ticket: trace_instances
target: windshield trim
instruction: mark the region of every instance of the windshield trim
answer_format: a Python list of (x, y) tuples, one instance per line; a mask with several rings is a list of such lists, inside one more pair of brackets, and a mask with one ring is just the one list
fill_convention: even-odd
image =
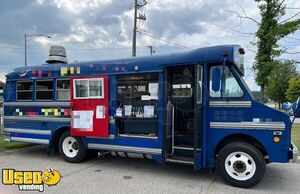
[[(253, 94), (249, 87), (244, 79), (241, 75), (241, 74), (237, 72), (236, 68), (232, 68), (235, 73), (240, 80), (244, 86), (244, 87), (249, 94), (252, 99), (255, 99)], [(232, 64), (236, 67), (237, 67), (236, 64)]]

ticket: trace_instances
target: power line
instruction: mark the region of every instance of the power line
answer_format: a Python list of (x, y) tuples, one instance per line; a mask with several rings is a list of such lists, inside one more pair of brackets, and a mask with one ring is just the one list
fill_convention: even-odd
[(122, 33), (122, 31), (124, 27), (125, 23), (127, 23), (129, 16), (129, 14), (131, 10), (132, 9), (134, 4), (134, 0), (133, 0), (129, 9), (128, 10), (127, 15), (126, 15), (124, 23), (122, 24), (119, 32), (118, 35), (117, 40), (116, 38), (115, 42), (118, 42)]
[[(227, 30), (225, 31), (236, 33), (240, 35), (238, 36), (244, 37), (248, 37), (253, 36), (256, 34), (254, 33), (241, 32), (237, 30), (235, 30), (233, 29), (241, 25), (244, 22), (240, 22), (239, 24), (229, 28), (223, 27), (225, 26), (218, 25), (214, 23), (209, 23), (209, 25), (216, 26), (214, 27), (221, 28), (223, 30)], [(185, 16), (184, 14), (180, 13), (181, 14), (177, 13), (179, 14), (166, 10), (164, 10), (154, 9), (159, 12), (167, 15), (170, 14), (174, 16), (178, 16), (176, 17), (183, 19), (188, 19), (194, 22), (195, 22), (195, 19), (188, 17), (190, 16)], [(179, 23), (177, 20), (174, 20), (174, 22)], [(241, 18), (240, 18), (241, 20), (243, 19)], [(226, 11), (225, 9), (224, 11)]]
[[(132, 49), (129, 47), (112, 47), (108, 48), (67, 48), (67, 50), (79, 50), (77, 51), (86, 50), (104, 50), (119, 49)], [(0, 49), (15, 49), (20, 50), (18, 49), (22, 50), (25, 48), (23, 47), (16, 47), (4, 46), (0, 46)], [(29, 47), (28, 50), (50, 50), (47, 48), (43, 48), (33, 47)], [(142, 48), (141, 46), (140, 48)]]
[(297, 7), (287, 7), (284, 9), (292, 9), (290, 10), (300, 9), (300, 6), (299, 8)]
[(4, 46), (0, 46), (0, 49), (24, 49), (24, 47), (16, 47)]
[(292, 54), (290, 55), (295, 54), (300, 54), (300, 51), (285, 51), (284, 54)]
[(296, 64), (300, 64), (300, 60), (290, 60)]
[(144, 32), (137, 30), (138, 33), (139, 31), (139, 33), (152, 38), (162, 41), (175, 46), (187, 49), (193, 49), (176, 43), (174, 43), (170, 41), (164, 39), (158, 38), (158, 37)]
[(298, 38), (290, 37), (286, 37), (284, 38), (291, 39), (295, 40), (300, 41), (300, 39)]

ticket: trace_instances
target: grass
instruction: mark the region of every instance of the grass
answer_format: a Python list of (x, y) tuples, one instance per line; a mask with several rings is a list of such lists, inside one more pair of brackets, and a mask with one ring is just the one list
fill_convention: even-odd
[(298, 148), (300, 148), (300, 125), (294, 124), (292, 130), (292, 139)]
[(30, 144), (15, 142), (8, 142), (4, 141), (4, 137), (2, 136), (0, 136), (0, 152), (2, 152), (8, 150), (20, 148), (26, 147), (31, 145)]

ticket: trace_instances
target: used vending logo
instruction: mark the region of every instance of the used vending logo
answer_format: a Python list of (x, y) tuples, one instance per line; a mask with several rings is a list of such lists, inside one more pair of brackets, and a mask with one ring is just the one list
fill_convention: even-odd
[(18, 187), (20, 191), (36, 191), (43, 192), (44, 190), (44, 185), (53, 186), (58, 184), (62, 178), (60, 173), (56, 170), (54, 169), (50, 169), (43, 172), (41, 171), (17, 171), (14, 169), (2, 169), (2, 183), (5, 185), (18, 185)]

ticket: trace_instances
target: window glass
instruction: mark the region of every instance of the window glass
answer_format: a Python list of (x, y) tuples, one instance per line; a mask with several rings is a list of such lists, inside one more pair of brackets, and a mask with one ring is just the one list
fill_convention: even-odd
[(146, 75), (124, 75), (118, 76), (118, 98), (122, 101), (123, 105), (124, 103), (128, 103), (136, 100), (141, 101), (146, 101), (146, 99), (156, 99), (158, 92), (158, 74), (148, 74)]
[(102, 95), (102, 80), (89, 80), (89, 97), (101, 97)]
[(53, 98), (53, 81), (51, 80), (38, 80), (40, 81), (36, 81), (36, 100), (52, 100)]
[[(223, 89), (222, 97), (227, 98), (233, 98), (242, 97), (243, 95), (243, 91), (241, 87), (239, 85), (236, 79), (227, 66), (215, 66), (210, 69), (210, 96), (213, 97), (217, 97), (215, 98), (221, 97), (221, 89)], [(220, 69), (222, 73), (223, 81), (220, 80), (220, 86), (223, 85), (223, 87), (220, 87), (219, 91), (213, 91), (212, 88), (212, 82), (214, 78), (212, 77), (212, 73), (214, 68), (220, 68)]]
[(18, 82), (17, 85), (17, 100), (32, 100), (32, 95), (33, 81), (25, 81), (23, 82)]
[(18, 91), (21, 90), (32, 90), (33, 86), (33, 82), (31, 81), (25, 81), (27, 82), (23, 81), (25, 82), (19, 82), (17, 83), (17, 87)]
[(103, 93), (103, 80), (102, 78), (100, 79), (89, 79), (79, 80), (75, 80), (75, 98), (102, 98), (104, 94)]
[(56, 92), (56, 96), (57, 100), (69, 100), (70, 98), (70, 83), (69, 79), (64, 79), (62, 80), (57, 80)]
[[(121, 75), (117, 76), (117, 86), (118, 90), (117, 101), (117, 105), (118, 109), (116, 110), (118, 134), (128, 136), (132, 135), (145, 136), (157, 136), (158, 108), (159, 77), (159, 73), (153, 73), (151, 74), (143, 74)], [(131, 119), (136, 118), (138, 119)]]
[(78, 98), (88, 97), (88, 80), (75, 80), (76, 95), (74, 95)]
[(57, 80), (57, 89), (65, 89), (69, 90), (70, 88), (70, 83), (69, 79), (66, 79), (62, 80)]

